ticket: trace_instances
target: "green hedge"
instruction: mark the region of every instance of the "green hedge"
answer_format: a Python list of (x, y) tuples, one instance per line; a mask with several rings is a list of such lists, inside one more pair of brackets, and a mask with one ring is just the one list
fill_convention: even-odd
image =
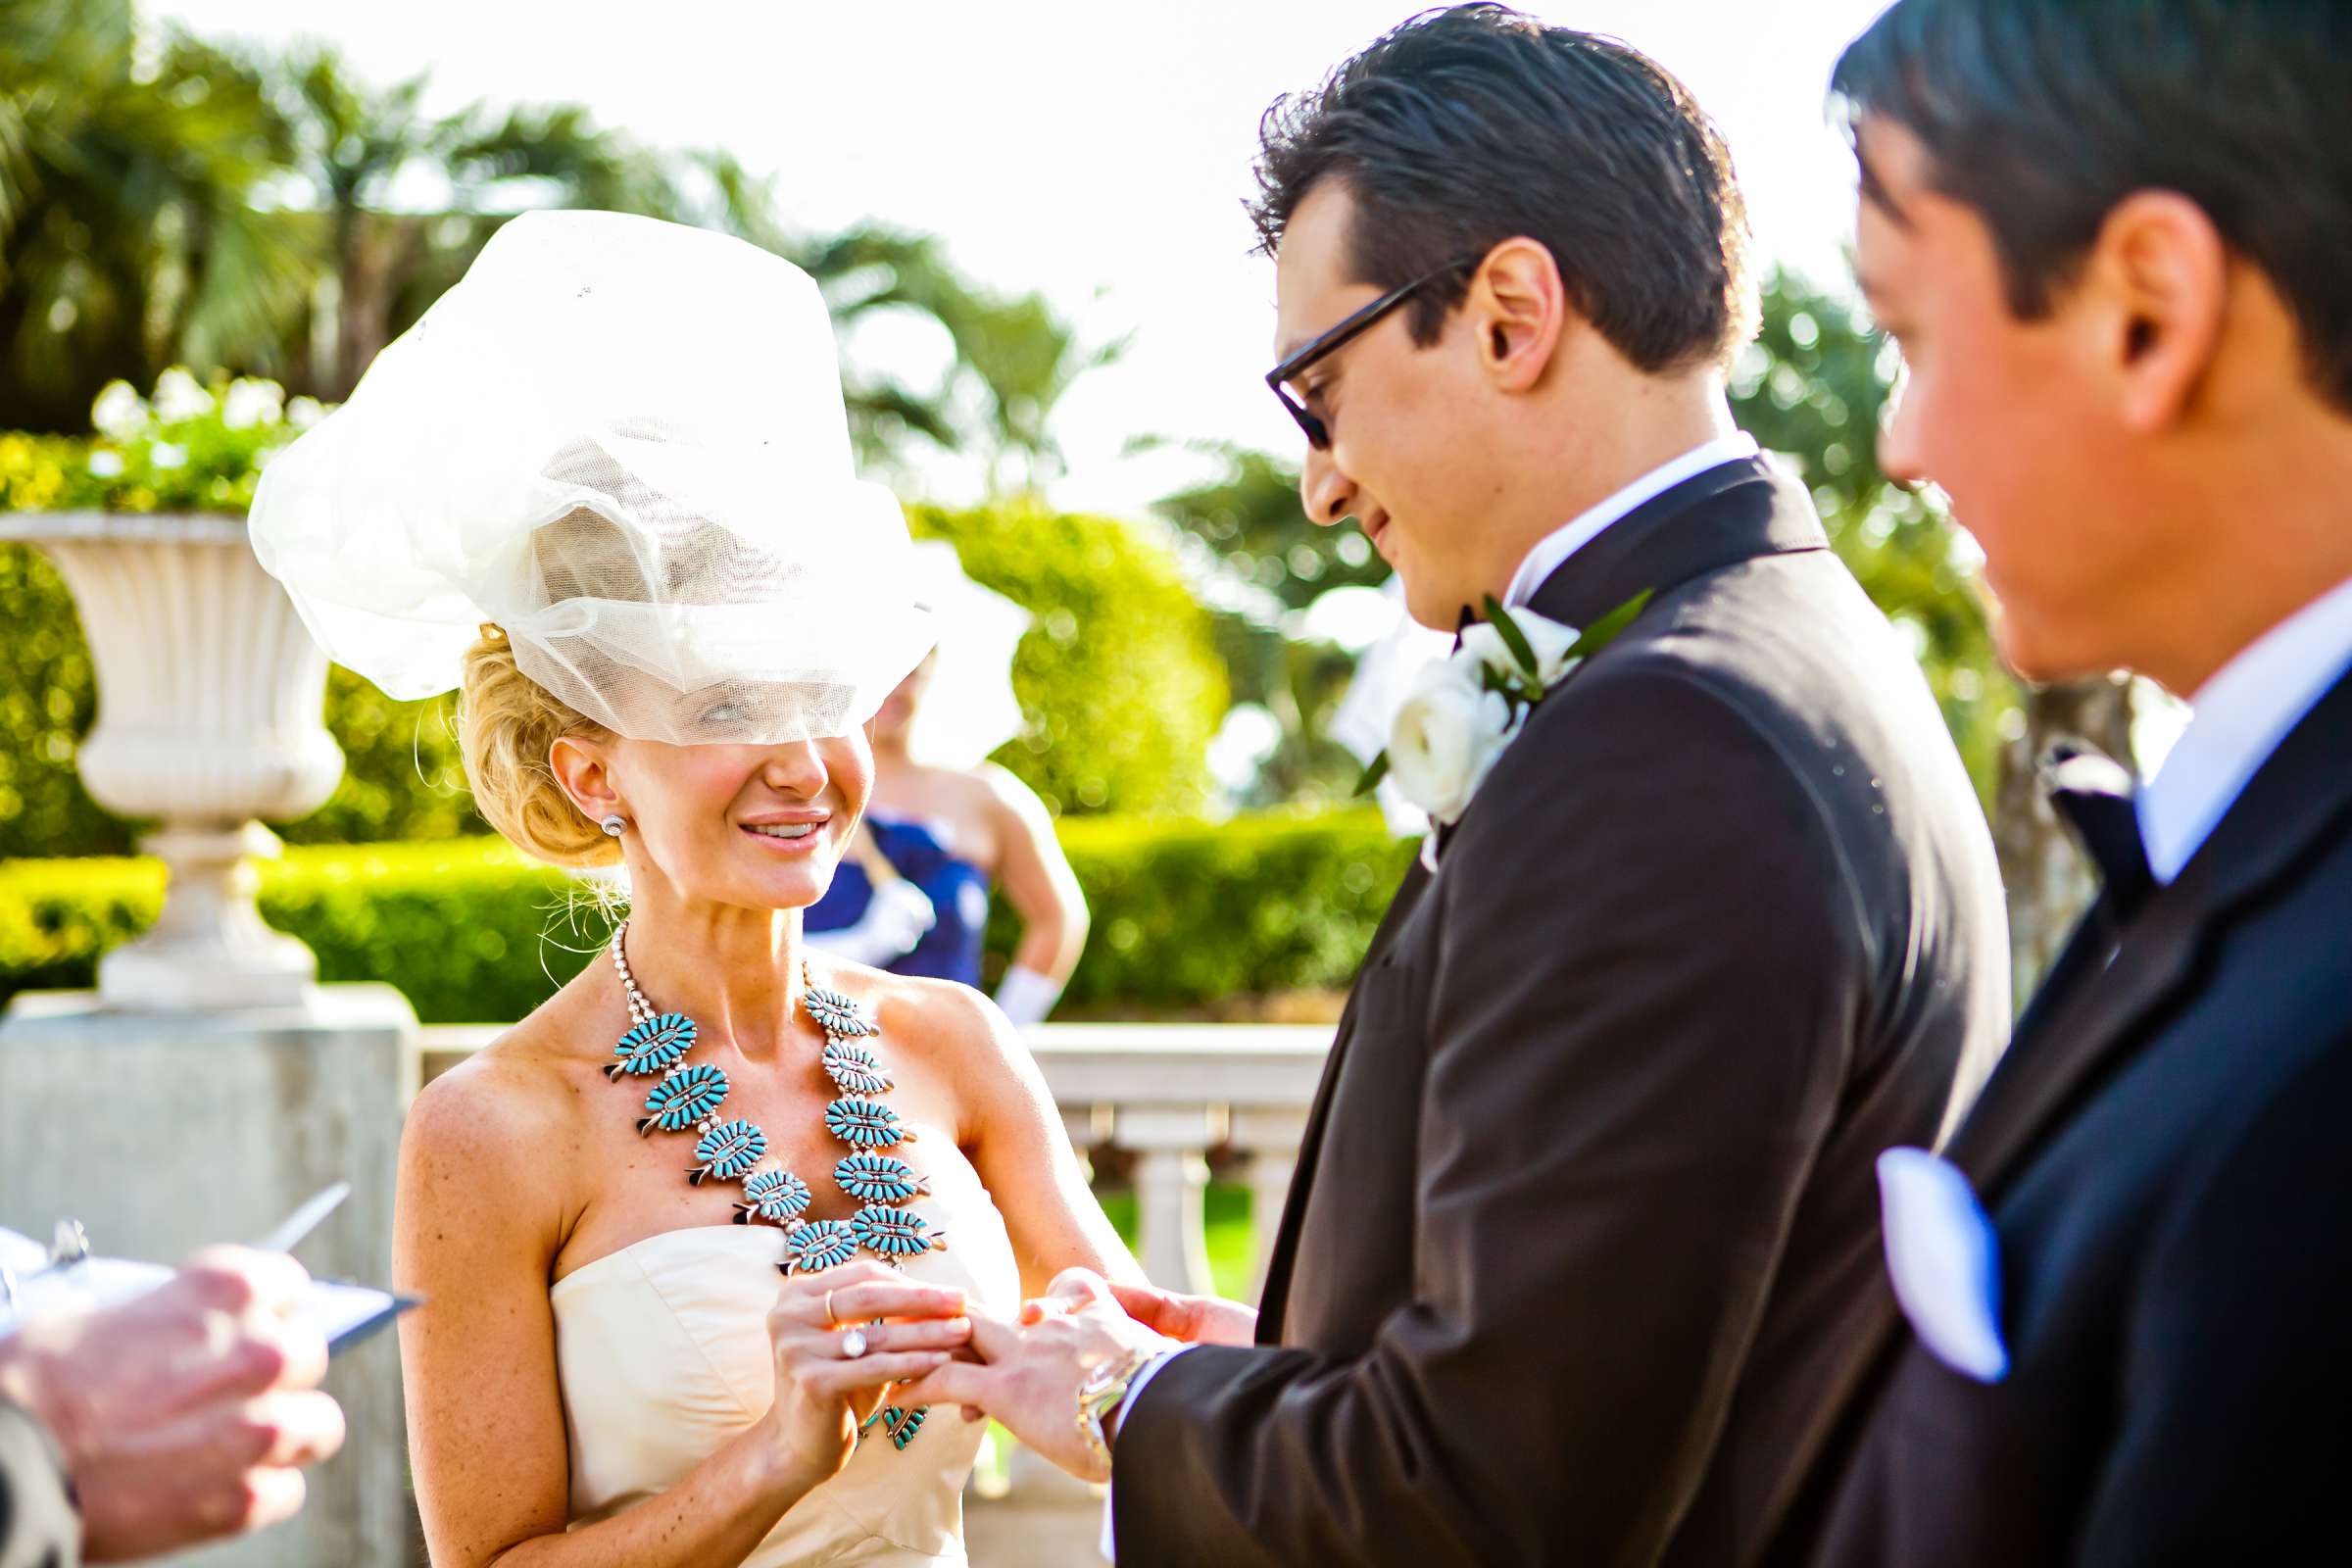
[[(1150, 824), (1114, 818), (1063, 821), (1059, 834), (1087, 896), (1093, 921), (1087, 952), (1064, 996), (1067, 1012), (1170, 1011), (1212, 1006), (1231, 999), (1346, 986), (1414, 851), (1391, 838), (1375, 811), (1348, 811), (1308, 816), (1270, 814), (1211, 823)], [(1009, 951), (1013, 920), (1000, 905), (990, 934), (995, 956)]]
[[(383, 980), (399, 985), (427, 1022), (505, 1020), (521, 1016), (579, 968), (607, 931), (587, 894), (563, 873), (531, 864), (497, 839), (474, 839), (435, 844), (297, 848), (262, 868), (260, 904), (266, 919), (311, 945), (325, 980)], [(160, 906), (164, 880), (160, 863), (146, 858), (90, 858), (0, 862), (0, 990), (88, 986), (100, 954), (149, 926)]]
[[(1248, 996), (1345, 986), (1412, 852), (1388, 838), (1375, 814), (1353, 811), (1314, 817), (1265, 816), (1212, 825), (1103, 817), (1064, 821), (1061, 835), (1094, 908), (1094, 935), (1067, 996), (1067, 1013), (1179, 1012), (1217, 1006)], [(261, 871), (264, 916), (311, 945), (326, 981), (382, 980), (402, 988), (425, 1022), (507, 1022), (527, 1013), (594, 955), (609, 929), (590, 886), (528, 862), (499, 841), (476, 839), (430, 844), (295, 848)], [(20, 989), (90, 986), (98, 955), (148, 926), (161, 904), (162, 869), (151, 859), (84, 858), (0, 861), (0, 1000)], [(1001, 922), (991, 942), (1001, 965), (1010, 928)]]

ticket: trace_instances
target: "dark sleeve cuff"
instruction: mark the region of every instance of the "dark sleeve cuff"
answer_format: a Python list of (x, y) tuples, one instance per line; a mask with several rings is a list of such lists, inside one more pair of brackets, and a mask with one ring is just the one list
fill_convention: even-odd
[(80, 1523), (62, 1456), (45, 1426), (22, 1407), (0, 1398), (0, 1568), (74, 1568), (79, 1562)]

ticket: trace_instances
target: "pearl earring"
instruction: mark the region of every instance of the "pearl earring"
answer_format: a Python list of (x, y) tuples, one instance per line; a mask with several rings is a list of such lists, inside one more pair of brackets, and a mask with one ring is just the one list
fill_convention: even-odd
[(603, 817), (600, 825), (605, 833), (615, 838), (620, 837), (627, 825), (627, 819), (619, 813), (615, 812)]

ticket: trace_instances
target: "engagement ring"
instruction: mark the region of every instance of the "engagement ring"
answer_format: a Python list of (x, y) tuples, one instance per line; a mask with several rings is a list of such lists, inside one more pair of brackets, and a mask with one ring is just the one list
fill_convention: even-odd
[(854, 1328), (846, 1332), (841, 1338), (841, 1348), (845, 1358), (856, 1359), (863, 1356), (868, 1348), (868, 1341), (862, 1330)]

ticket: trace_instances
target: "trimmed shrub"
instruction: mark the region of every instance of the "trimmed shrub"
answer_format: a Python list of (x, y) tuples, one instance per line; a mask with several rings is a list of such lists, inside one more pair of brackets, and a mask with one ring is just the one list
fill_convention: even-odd
[[(1245, 818), (1218, 825), (1100, 818), (1064, 822), (1063, 839), (1094, 909), (1094, 936), (1068, 993), (1068, 1014), (1189, 1011), (1257, 995), (1346, 985), (1413, 850), (1388, 838), (1375, 813), (1352, 811), (1316, 817)], [(262, 868), (260, 904), (266, 919), (311, 945), (326, 981), (380, 980), (400, 987), (425, 1022), (507, 1022), (527, 1013), (594, 956), (611, 929), (590, 884), (530, 863), (498, 840), (295, 850)], [(89, 987), (99, 955), (151, 925), (162, 901), (163, 869), (152, 859), (89, 858), (0, 863), (0, 1000), (20, 989)], [(1008, 920), (992, 930), (992, 968), (1001, 968), (1009, 948)]]
[[(589, 893), (562, 872), (530, 863), (501, 841), (484, 838), (450, 843), (298, 849), (262, 867), (260, 905), (267, 921), (306, 941), (318, 955), (323, 980), (386, 980), (404, 991), (426, 1022), (511, 1020), (530, 1010), (588, 960), (608, 932)], [(150, 926), (162, 904), (162, 865), (147, 858), (94, 858), (13, 862), (0, 867), (0, 990), (91, 985), (99, 955)]]
[[(131, 827), (104, 812), (81, 787), (74, 766), (74, 748), (95, 715), (94, 667), (67, 588), (52, 563), (33, 547), (0, 543), (0, 856), (123, 854), (131, 844)], [(5, 461), (5, 438), (0, 438), (0, 463)]]
[[(1415, 849), (1391, 838), (1375, 812), (1352, 810), (1313, 816), (1244, 816), (1221, 823), (1151, 823), (1122, 818), (1063, 821), (1059, 834), (1088, 898), (1093, 922), (1087, 951), (1065, 993), (1065, 1013), (1183, 1010), (1214, 1005), (1232, 999), (1347, 986)], [(1011, 949), (1014, 921), (1001, 902), (991, 925), (992, 974)]]
[(1014, 685), (1028, 720), (1028, 732), (1001, 749), (994, 759), (1030, 784), (1058, 814), (1171, 813), (1199, 810), (1207, 798), (1206, 751), (1228, 707), (1227, 683), (1208, 615), (1193, 599), (1171, 551), (1130, 524), (1106, 517), (1053, 513), (1017, 500), (967, 512), (912, 507), (908, 518), (916, 535), (954, 542), (967, 575), (1029, 609), (1036, 621), (1015, 656)]

